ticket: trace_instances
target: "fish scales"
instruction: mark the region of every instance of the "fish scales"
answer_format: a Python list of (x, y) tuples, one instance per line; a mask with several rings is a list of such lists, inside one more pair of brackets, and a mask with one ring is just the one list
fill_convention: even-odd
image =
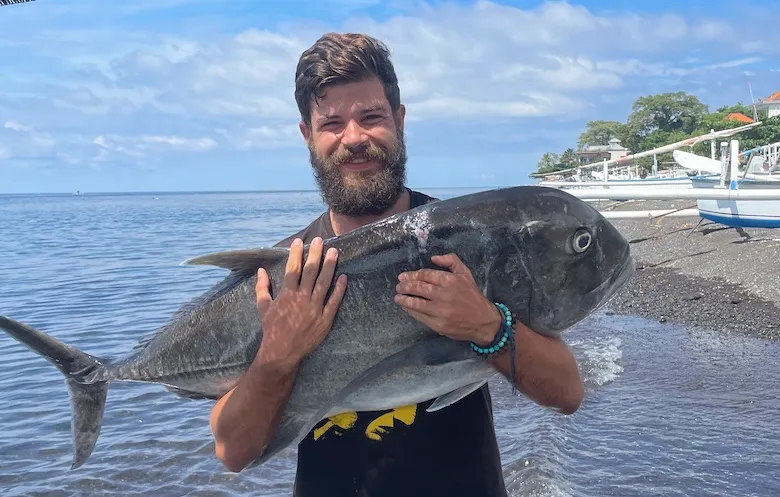
[[(340, 251), (336, 274), (347, 274), (347, 290), (327, 338), (301, 364), (278, 430), (265, 451), (253, 462), (260, 465), (285, 448), (300, 441), (321, 419), (344, 412), (391, 409), (436, 398), (430, 409), (446, 407), (485, 383), (497, 370), (470, 350), (469, 344), (445, 338), (415, 320), (393, 301), (398, 274), (422, 268), (436, 268), (430, 256), (454, 251), (471, 270), (477, 284), (487, 298), (507, 304), (524, 324), (540, 334), (556, 336), (604, 305), (633, 276), (634, 266), (628, 243), (602, 215), (586, 203), (560, 190), (533, 186), (523, 186), (481, 192), (427, 204), (324, 241), (324, 250), (334, 246)], [(95, 357), (67, 346), (52, 336), (0, 315), (0, 328), (52, 362), (66, 375), (72, 400), (73, 468), (83, 465), (91, 453), (99, 435), (108, 384), (113, 381), (143, 381), (162, 384), (181, 397), (216, 399), (231, 389), (253, 361), (263, 337), (255, 299), (256, 271), (262, 266), (269, 273), (272, 295), (282, 287), (288, 248), (259, 248), (208, 254), (185, 262), (190, 264), (213, 265), (231, 270), (227, 277), (202, 296), (186, 304), (153, 335), (141, 341), (126, 357), (113, 359)]]

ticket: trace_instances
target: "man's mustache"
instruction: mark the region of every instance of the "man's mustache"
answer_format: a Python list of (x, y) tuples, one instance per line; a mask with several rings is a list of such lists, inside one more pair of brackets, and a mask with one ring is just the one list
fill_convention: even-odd
[(348, 148), (341, 151), (334, 152), (328, 159), (329, 165), (338, 166), (342, 164), (359, 160), (374, 160), (382, 162), (387, 161), (388, 157), (388, 153), (381, 147), (375, 144), (369, 144), (358, 147)]

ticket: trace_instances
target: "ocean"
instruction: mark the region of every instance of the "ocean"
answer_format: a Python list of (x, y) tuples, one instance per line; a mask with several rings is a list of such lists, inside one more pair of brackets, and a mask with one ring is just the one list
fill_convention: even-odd
[[(777, 362), (780, 352), (778, 343), (611, 314), (605, 309), (565, 333), (578, 359), (587, 387), (586, 399), (577, 413), (567, 417), (537, 406), (511, 390), (506, 380), (491, 381), (497, 433), (508, 487), (512, 496), (780, 496), (780, 386)], [(101, 356), (124, 355), (141, 338), (162, 324), (181, 304), (204, 291), (225, 274), (222, 269), (178, 266), (186, 258), (213, 251), (270, 245), (305, 226), (324, 209), (317, 192), (262, 192), (258, 193), (170, 193), (0, 196), (0, 312), (36, 327), (90, 353)], [(115, 383), (110, 387), (101, 436), (90, 459), (78, 470), (71, 470), (70, 407), (62, 376), (52, 365), (7, 336), (0, 333), (0, 386), (5, 404), (0, 411), (0, 496), (289, 496), (295, 470), (294, 448), (261, 467), (233, 475), (215, 459), (208, 423), (211, 402), (182, 400), (157, 385)], [(471, 192), (465, 189), (425, 189), (426, 193), (446, 198)]]

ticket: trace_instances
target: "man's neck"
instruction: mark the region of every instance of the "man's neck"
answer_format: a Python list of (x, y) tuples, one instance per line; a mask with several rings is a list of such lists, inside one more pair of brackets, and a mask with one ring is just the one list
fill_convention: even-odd
[(338, 236), (365, 225), (410, 209), (411, 199), (408, 189), (405, 188), (399, 198), (392, 207), (383, 213), (376, 215), (354, 217), (350, 217), (335, 213), (329, 209), (329, 215), (334, 234)]

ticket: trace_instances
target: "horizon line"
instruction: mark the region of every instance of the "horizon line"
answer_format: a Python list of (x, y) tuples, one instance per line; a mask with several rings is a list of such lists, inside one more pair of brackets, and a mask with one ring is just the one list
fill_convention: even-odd
[[(264, 190), (227, 190), (144, 190), (122, 191), (97, 191), (87, 192), (82, 190), (57, 192), (0, 192), (0, 196), (48, 195), (86, 196), (93, 195), (121, 195), (144, 194), (207, 194), (230, 193), (312, 193), (321, 191), (317, 189), (286, 189)], [(500, 186), (495, 185), (493, 186), (422, 186), (408, 187), (415, 190), (432, 189), (463, 189), (484, 188), (488, 189), (501, 188)], [(74, 194), (79, 191), (79, 195)]]

